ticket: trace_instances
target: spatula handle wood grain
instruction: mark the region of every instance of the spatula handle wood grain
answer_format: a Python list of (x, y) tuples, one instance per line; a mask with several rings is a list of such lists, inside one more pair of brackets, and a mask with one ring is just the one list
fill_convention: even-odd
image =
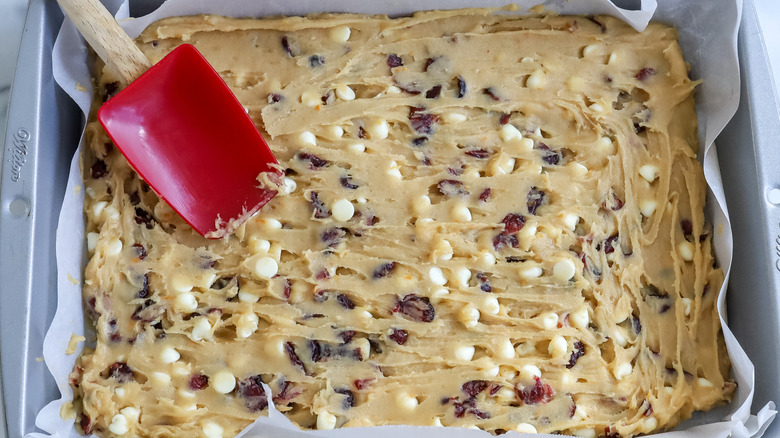
[(66, 14), (74, 23), (83, 37), (124, 85), (128, 85), (151, 67), (151, 63), (128, 35), (124, 31), (113, 17), (98, 0), (57, 0)]

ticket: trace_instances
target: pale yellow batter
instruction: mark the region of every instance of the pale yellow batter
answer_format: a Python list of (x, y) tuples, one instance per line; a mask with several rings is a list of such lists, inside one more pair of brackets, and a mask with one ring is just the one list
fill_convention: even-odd
[[(672, 427), (692, 413), (728, 400), (734, 390), (715, 306), (723, 276), (711, 254), (712, 229), (704, 217), (705, 182), (695, 155), (698, 147), (692, 83), (672, 29), (656, 23), (640, 34), (613, 17), (518, 17), (482, 10), (422, 13), (399, 19), (345, 15), (253, 20), (205, 16), (172, 18), (153, 24), (137, 42), (154, 63), (182, 42), (194, 44), (219, 71), (261, 130), (286, 173), (284, 189), (258, 214), (229, 237), (214, 242), (198, 236), (138, 178), (92, 117), (87, 130), (88, 151), (83, 157), (89, 254), (84, 293), (87, 313), (96, 320), (97, 347), (82, 354), (72, 378), (81, 428), (103, 436), (232, 436), (268, 410), (261, 381), (271, 386), (276, 407), (304, 429), (396, 424), (477, 427), (495, 433), (511, 430), (626, 437)], [(96, 81), (100, 102), (118, 88), (109, 72), (101, 71)]]

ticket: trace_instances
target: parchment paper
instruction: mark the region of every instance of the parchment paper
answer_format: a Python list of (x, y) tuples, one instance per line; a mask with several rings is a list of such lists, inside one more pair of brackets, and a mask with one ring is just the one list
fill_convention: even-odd
[[(728, 280), (732, 258), (732, 238), (714, 140), (736, 111), (740, 89), (736, 40), (741, 14), (741, 0), (676, 1), (666, 0), (658, 7), (655, 0), (641, 0), (641, 10), (633, 11), (619, 9), (606, 0), (548, 0), (544, 3), (547, 8), (566, 14), (609, 14), (623, 19), (640, 31), (651, 18), (676, 26), (680, 34), (680, 43), (691, 68), (692, 79), (704, 79), (696, 94), (702, 164), (709, 187), (707, 213), (715, 228), (714, 248)], [(71, 335), (85, 333), (81, 296), (81, 283), (86, 257), (83, 210), (83, 193), (77, 153), (71, 164), (70, 174), (57, 231), (58, 303), (56, 314), (44, 340), (43, 354), (47, 365), (59, 386), (62, 398), (49, 403), (37, 416), (36, 425), (47, 433), (29, 433), (27, 437), (78, 437), (72, 419), (64, 420), (60, 415), (61, 406), (73, 398), (68, 377), (82, 346), (72, 355), (64, 354)], [(362, 0), (335, 0), (324, 4), (322, 0), (263, 2), (248, 0), (170, 0), (146, 17), (123, 20), (122, 25), (131, 37), (135, 37), (152, 22), (168, 16), (208, 13), (241, 17), (283, 14), (299, 15), (311, 12), (354, 12), (399, 15), (422, 9), (504, 6), (509, 0), (396, 0), (385, 2), (373, 2)], [(725, 324), (725, 283), (720, 292), (718, 303), (726, 343), (732, 363), (732, 373), (739, 386), (731, 404), (706, 413), (698, 413), (672, 431), (655, 435), (666, 438), (760, 437), (776, 414), (774, 402), (770, 402), (751, 416), (754, 382), (754, 367)], [(433, 438), (490, 436), (485, 432), (471, 429), (402, 426), (388, 426), (320, 431), (300, 431), (270, 404), (268, 417), (261, 417), (238, 436), (249, 438), (270, 436), (356, 438), (369, 434), (374, 438), (420, 437)], [(86, 60), (87, 52), (83, 42), (70, 22), (66, 20), (57, 39), (53, 53), (53, 71), (56, 82), (76, 101), (86, 118), (93, 94)], [(517, 0), (521, 13), (540, 0)], [(127, 19), (129, 7), (124, 2), (116, 15), (120, 19)], [(266, 387), (270, 402), (270, 388)]]

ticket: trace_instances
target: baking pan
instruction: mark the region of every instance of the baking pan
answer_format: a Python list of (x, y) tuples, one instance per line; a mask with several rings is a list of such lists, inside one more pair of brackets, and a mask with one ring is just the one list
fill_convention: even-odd
[[(0, 177), (0, 338), (0, 419), (0, 437), (20, 437), (35, 430), (35, 415), (44, 405), (59, 396), (56, 384), (43, 363), (35, 359), (41, 355), (43, 339), (56, 307), (56, 266), (54, 246), (57, 220), (67, 178), (68, 168), (83, 122), (76, 106), (54, 83), (51, 73), (51, 50), (62, 20), (61, 12), (54, 0), (31, 0), (28, 11), (12, 95)], [(780, 269), (780, 207), (769, 202), (770, 189), (780, 188), (780, 170), (780, 123), (767, 60), (752, 0), (745, 0), (739, 42), (742, 83), (742, 97), (737, 114), (717, 140), (722, 171), (735, 239), (731, 285), (728, 300), (730, 326), (755, 365), (757, 381), (754, 406), (761, 406), (770, 400), (780, 400)], [(131, 15), (143, 15), (159, 5), (159, 0), (135, 2)], [(774, 423), (765, 436), (780, 436), (780, 426)], [(630, 5), (632, 0), (619, 1), (622, 6)], [(107, 5), (116, 7), (116, 0)]]

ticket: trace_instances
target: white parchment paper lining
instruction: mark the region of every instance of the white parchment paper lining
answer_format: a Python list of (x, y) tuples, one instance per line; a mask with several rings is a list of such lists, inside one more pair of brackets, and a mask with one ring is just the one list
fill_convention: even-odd
[[(697, 91), (697, 109), (700, 123), (699, 136), (704, 151), (701, 155), (709, 188), (708, 215), (715, 228), (714, 246), (728, 279), (732, 257), (732, 237), (715, 147), (713, 141), (736, 111), (740, 88), (736, 41), (742, 6), (741, 0), (663, 1), (659, 7), (654, 0), (641, 0), (641, 10), (633, 11), (619, 9), (606, 0), (549, 0), (544, 3), (547, 8), (566, 14), (609, 14), (623, 19), (639, 30), (643, 29), (651, 18), (676, 26), (680, 33), (680, 43), (692, 67), (691, 77), (705, 80)], [(83, 210), (83, 193), (77, 153), (71, 164), (69, 180), (58, 225), (56, 251), (58, 272), (58, 304), (56, 314), (44, 340), (43, 355), (63, 397), (50, 403), (37, 415), (36, 425), (47, 433), (29, 433), (27, 437), (79, 437), (72, 420), (63, 420), (60, 415), (62, 405), (73, 398), (68, 376), (81, 349), (72, 355), (66, 355), (65, 351), (72, 334), (85, 334), (80, 286), (86, 257)], [(416, 10), (484, 6), (504, 6), (508, 0), (397, 0), (390, 2), (373, 2), (362, 0), (306, 0), (270, 2), (247, 0), (169, 0), (152, 14), (139, 18), (123, 20), (122, 25), (131, 37), (135, 37), (152, 22), (170, 16), (208, 13), (234, 16), (299, 15), (311, 12), (345, 12), (406, 14)], [(706, 413), (699, 413), (673, 431), (655, 435), (666, 438), (761, 437), (776, 413), (774, 403), (770, 402), (755, 415), (751, 415), (754, 381), (754, 367), (721, 317), (725, 338), (738, 388), (731, 404)], [(261, 417), (238, 436), (248, 437), (287, 436), (293, 437), (316, 436), (343, 438), (362, 437), (370, 433), (373, 438), (394, 438), (401, 436), (435, 438), (489, 436), (486, 432), (468, 429), (403, 426), (387, 426), (326, 431), (301, 431), (270, 405), (269, 417)], [(57, 39), (53, 53), (54, 80), (78, 103), (86, 118), (92, 97), (85, 44), (67, 19)], [(718, 309), (725, 315), (725, 284), (719, 294)], [(517, 0), (522, 12), (541, 0)], [(120, 19), (127, 18), (129, 9), (125, 1), (116, 16)]]

